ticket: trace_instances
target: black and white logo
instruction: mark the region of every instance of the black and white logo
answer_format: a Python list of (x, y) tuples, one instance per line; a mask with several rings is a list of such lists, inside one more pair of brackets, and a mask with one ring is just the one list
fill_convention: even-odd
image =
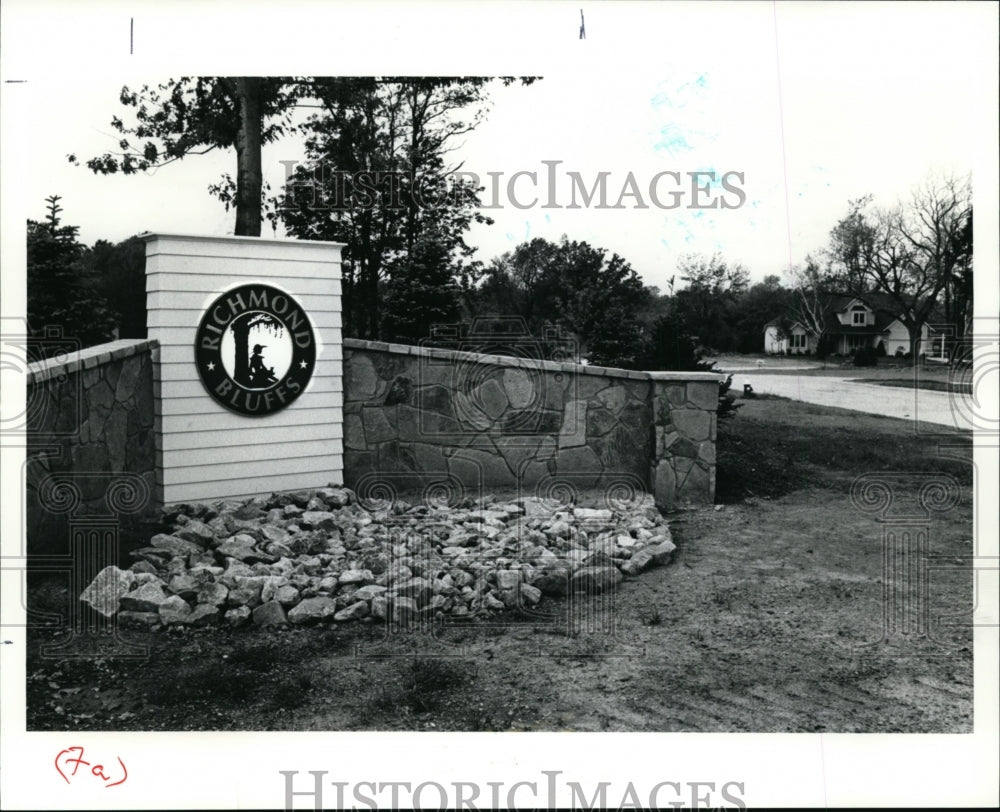
[(231, 290), (217, 298), (204, 313), (197, 332), (195, 351), (199, 375), (210, 396), (221, 405), (237, 413), (254, 416), (271, 414), (291, 404), (304, 390), (311, 377), (315, 363), (316, 347), (313, 331), (303, 308), (288, 293), (264, 284), (249, 284)]

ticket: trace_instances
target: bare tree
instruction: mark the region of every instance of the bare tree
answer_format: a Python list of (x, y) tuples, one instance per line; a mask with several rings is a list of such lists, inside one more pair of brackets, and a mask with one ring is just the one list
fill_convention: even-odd
[(873, 206), (870, 196), (851, 202), (848, 215), (837, 224), (831, 233), (830, 256), (833, 269), (846, 290), (871, 307), (877, 307), (873, 294), (889, 295), (909, 335), (911, 356), (917, 357), (921, 332), (944, 290), (970, 259), (956, 249), (962, 242), (971, 214), (971, 191), (968, 179), (931, 177), (913, 191), (909, 202), (885, 209)]
[(806, 330), (816, 335), (817, 340), (821, 340), (827, 329), (825, 314), (828, 297), (831, 292), (830, 277), (811, 256), (806, 256), (805, 266), (797, 266), (789, 269), (788, 274), (792, 288), (795, 294), (794, 317)]

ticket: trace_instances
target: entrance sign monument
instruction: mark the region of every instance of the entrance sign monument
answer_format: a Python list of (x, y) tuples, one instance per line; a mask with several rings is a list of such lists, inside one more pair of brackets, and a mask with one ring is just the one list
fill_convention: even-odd
[(148, 337), (159, 342), (159, 362), (154, 378), (156, 441), (156, 495), (161, 504), (246, 498), (278, 491), (322, 487), (343, 477), (343, 413), (341, 307), (341, 244), (328, 242), (161, 234), (145, 234)]

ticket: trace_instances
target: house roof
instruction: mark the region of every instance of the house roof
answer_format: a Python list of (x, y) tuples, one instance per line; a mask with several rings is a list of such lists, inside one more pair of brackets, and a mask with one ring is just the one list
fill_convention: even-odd
[[(865, 301), (861, 301), (858, 297), (850, 294), (831, 294), (826, 297), (823, 313), (823, 319), (829, 333), (836, 335), (876, 335), (887, 331), (893, 322), (897, 320), (900, 310), (893, 297), (885, 293), (871, 293), (866, 295)], [(848, 310), (855, 302), (873, 310), (875, 315), (875, 324), (860, 326), (839, 324), (837, 314)], [(764, 325), (765, 331), (768, 327), (779, 326), (782, 321), (788, 321), (789, 326), (801, 325), (801, 322), (785, 317), (780, 317), (771, 320)], [(928, 324), (940, 324), (943, 320), (943, 312), (935, 306), (928, 319)]]
[[(875, 334), (887, 331), (890, 326), (899, 317), (900, 309), (893, 297), (885, 293), (870, 293), (865, 296), (865, 301), (861, 301), (858, 297), (848, 294), (829, 295), (824, 311), (824, 319), (831, 334)], [(839, 324), (835, 314), (848, 310), (855, 301), (873, 310), (875, 314), (875, 324), (861, 327)], [(929, 316), (928, 321), (939, 321), (942, 316), (941, 312), (936, 306)]]

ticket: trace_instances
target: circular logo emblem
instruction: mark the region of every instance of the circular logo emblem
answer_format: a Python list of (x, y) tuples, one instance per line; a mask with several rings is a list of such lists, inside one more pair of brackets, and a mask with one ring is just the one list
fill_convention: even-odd
[(276, 412), (292, 403), (304, 390), (313, 373), (316, 351), (314, 333), (304, 310), (289, 294), (265, 284), (249, 284), (231, 290), (219, 296), (205, 311), (196, 334), (195, 356), (200, 378), (210, 396), (225, 408), (244, 415), (261, 416)]

